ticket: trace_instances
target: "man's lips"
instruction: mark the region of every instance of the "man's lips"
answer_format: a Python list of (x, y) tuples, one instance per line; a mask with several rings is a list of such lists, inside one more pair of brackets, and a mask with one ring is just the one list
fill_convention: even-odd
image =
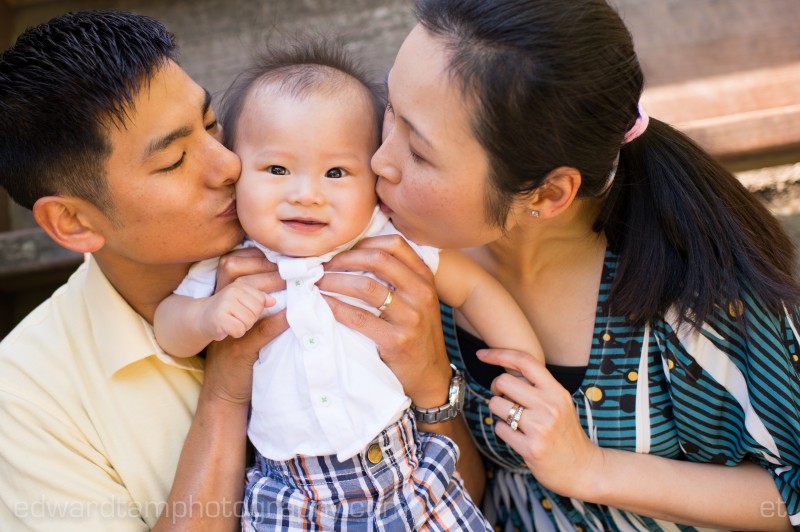
[(230, 203), (230, 204), (220, 215), (221, 217), (225, 217), (236, 216), (237, 212), (236, 202), (235, 200)]

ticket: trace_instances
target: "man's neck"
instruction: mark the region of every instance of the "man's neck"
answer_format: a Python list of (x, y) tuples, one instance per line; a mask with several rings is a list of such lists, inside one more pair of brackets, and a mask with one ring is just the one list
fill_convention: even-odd
[(149, 265), (138, 263), (134, 263), (95, 252), (94, 257), (104, 274), (112, 285), (125, 300), (135, 311), (152, 324), (155, 311), (160, 302), (169, 295), (180, 283), (186, 275), (192, 263), (159, 265)]

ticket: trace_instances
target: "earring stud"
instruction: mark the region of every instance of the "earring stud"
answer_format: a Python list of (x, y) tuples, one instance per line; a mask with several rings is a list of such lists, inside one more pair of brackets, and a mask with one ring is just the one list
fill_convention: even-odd
[(533, 210), (532, 209), (531, 214), (534, 218), (537, 218), (541, 215), (540, 214), (539, 210)]

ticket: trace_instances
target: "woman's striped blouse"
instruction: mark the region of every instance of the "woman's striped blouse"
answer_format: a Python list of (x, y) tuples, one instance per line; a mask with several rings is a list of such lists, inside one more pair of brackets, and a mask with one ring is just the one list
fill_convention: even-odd
[[(685, 325), (678, 328), (675, 314), (638, 328), (629, 324), (624, 317), (609, 315), (608, 296), (618, 260), (610, 250), (606, 255), (597, 308), (591, 352), (586, 375), (572, 398), (585, 432), (600, 446), (697, 462), (731, 465), (750, 460), (770, 471), (786, 506), (785, 510), (775, 501), (765, 501), (762, 507), (765, 512), (787, 511), (796, 530), (800, 529), (800, 393), (798, 333), (800, 313), (795, 307), (778, 314), (767, 310), (756, 295), (744, 289), (740, 299), (711, 315), (699, 330)], [(468, 388), (464, 412), (472, 433), (487, 463), (489, 477), (484, 508), (487, 517), (501, 530), (692, 530), (694, 529), (556, 495), (539, 485), (519, 456), (494, 434), (494, 418), (487, 408), (490, 392), (467, 374)], [(441, 307), (448, 352), (455, 366), (466, 369), (456, 338), (451, 308)], [(736, 319), (745, 315), (746, 328)]]

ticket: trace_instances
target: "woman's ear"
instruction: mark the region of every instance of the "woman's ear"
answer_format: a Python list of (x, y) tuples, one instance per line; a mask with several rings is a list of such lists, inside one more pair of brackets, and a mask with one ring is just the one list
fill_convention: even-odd
[(37, 200), (32, 209), (34, 217), (39, 226), (48, 234), (51, 239), (63, 247), (81, 253), (90, 253), (101, 249), (104, 244), (104, 237), (97, 232), (90, 221), (92, 213), (98, 209), (84, 200), (73, 197), (55, 196), (46, 196)]
[(529, 205), (530, 212), (537, 212), (536, 217), (547, 218), (556, 216), (571, 206), (581, 185), (581, 174), (577, 169), (570, 167), (558, 167), (549, 173), (542, 184), (531, 197)]

